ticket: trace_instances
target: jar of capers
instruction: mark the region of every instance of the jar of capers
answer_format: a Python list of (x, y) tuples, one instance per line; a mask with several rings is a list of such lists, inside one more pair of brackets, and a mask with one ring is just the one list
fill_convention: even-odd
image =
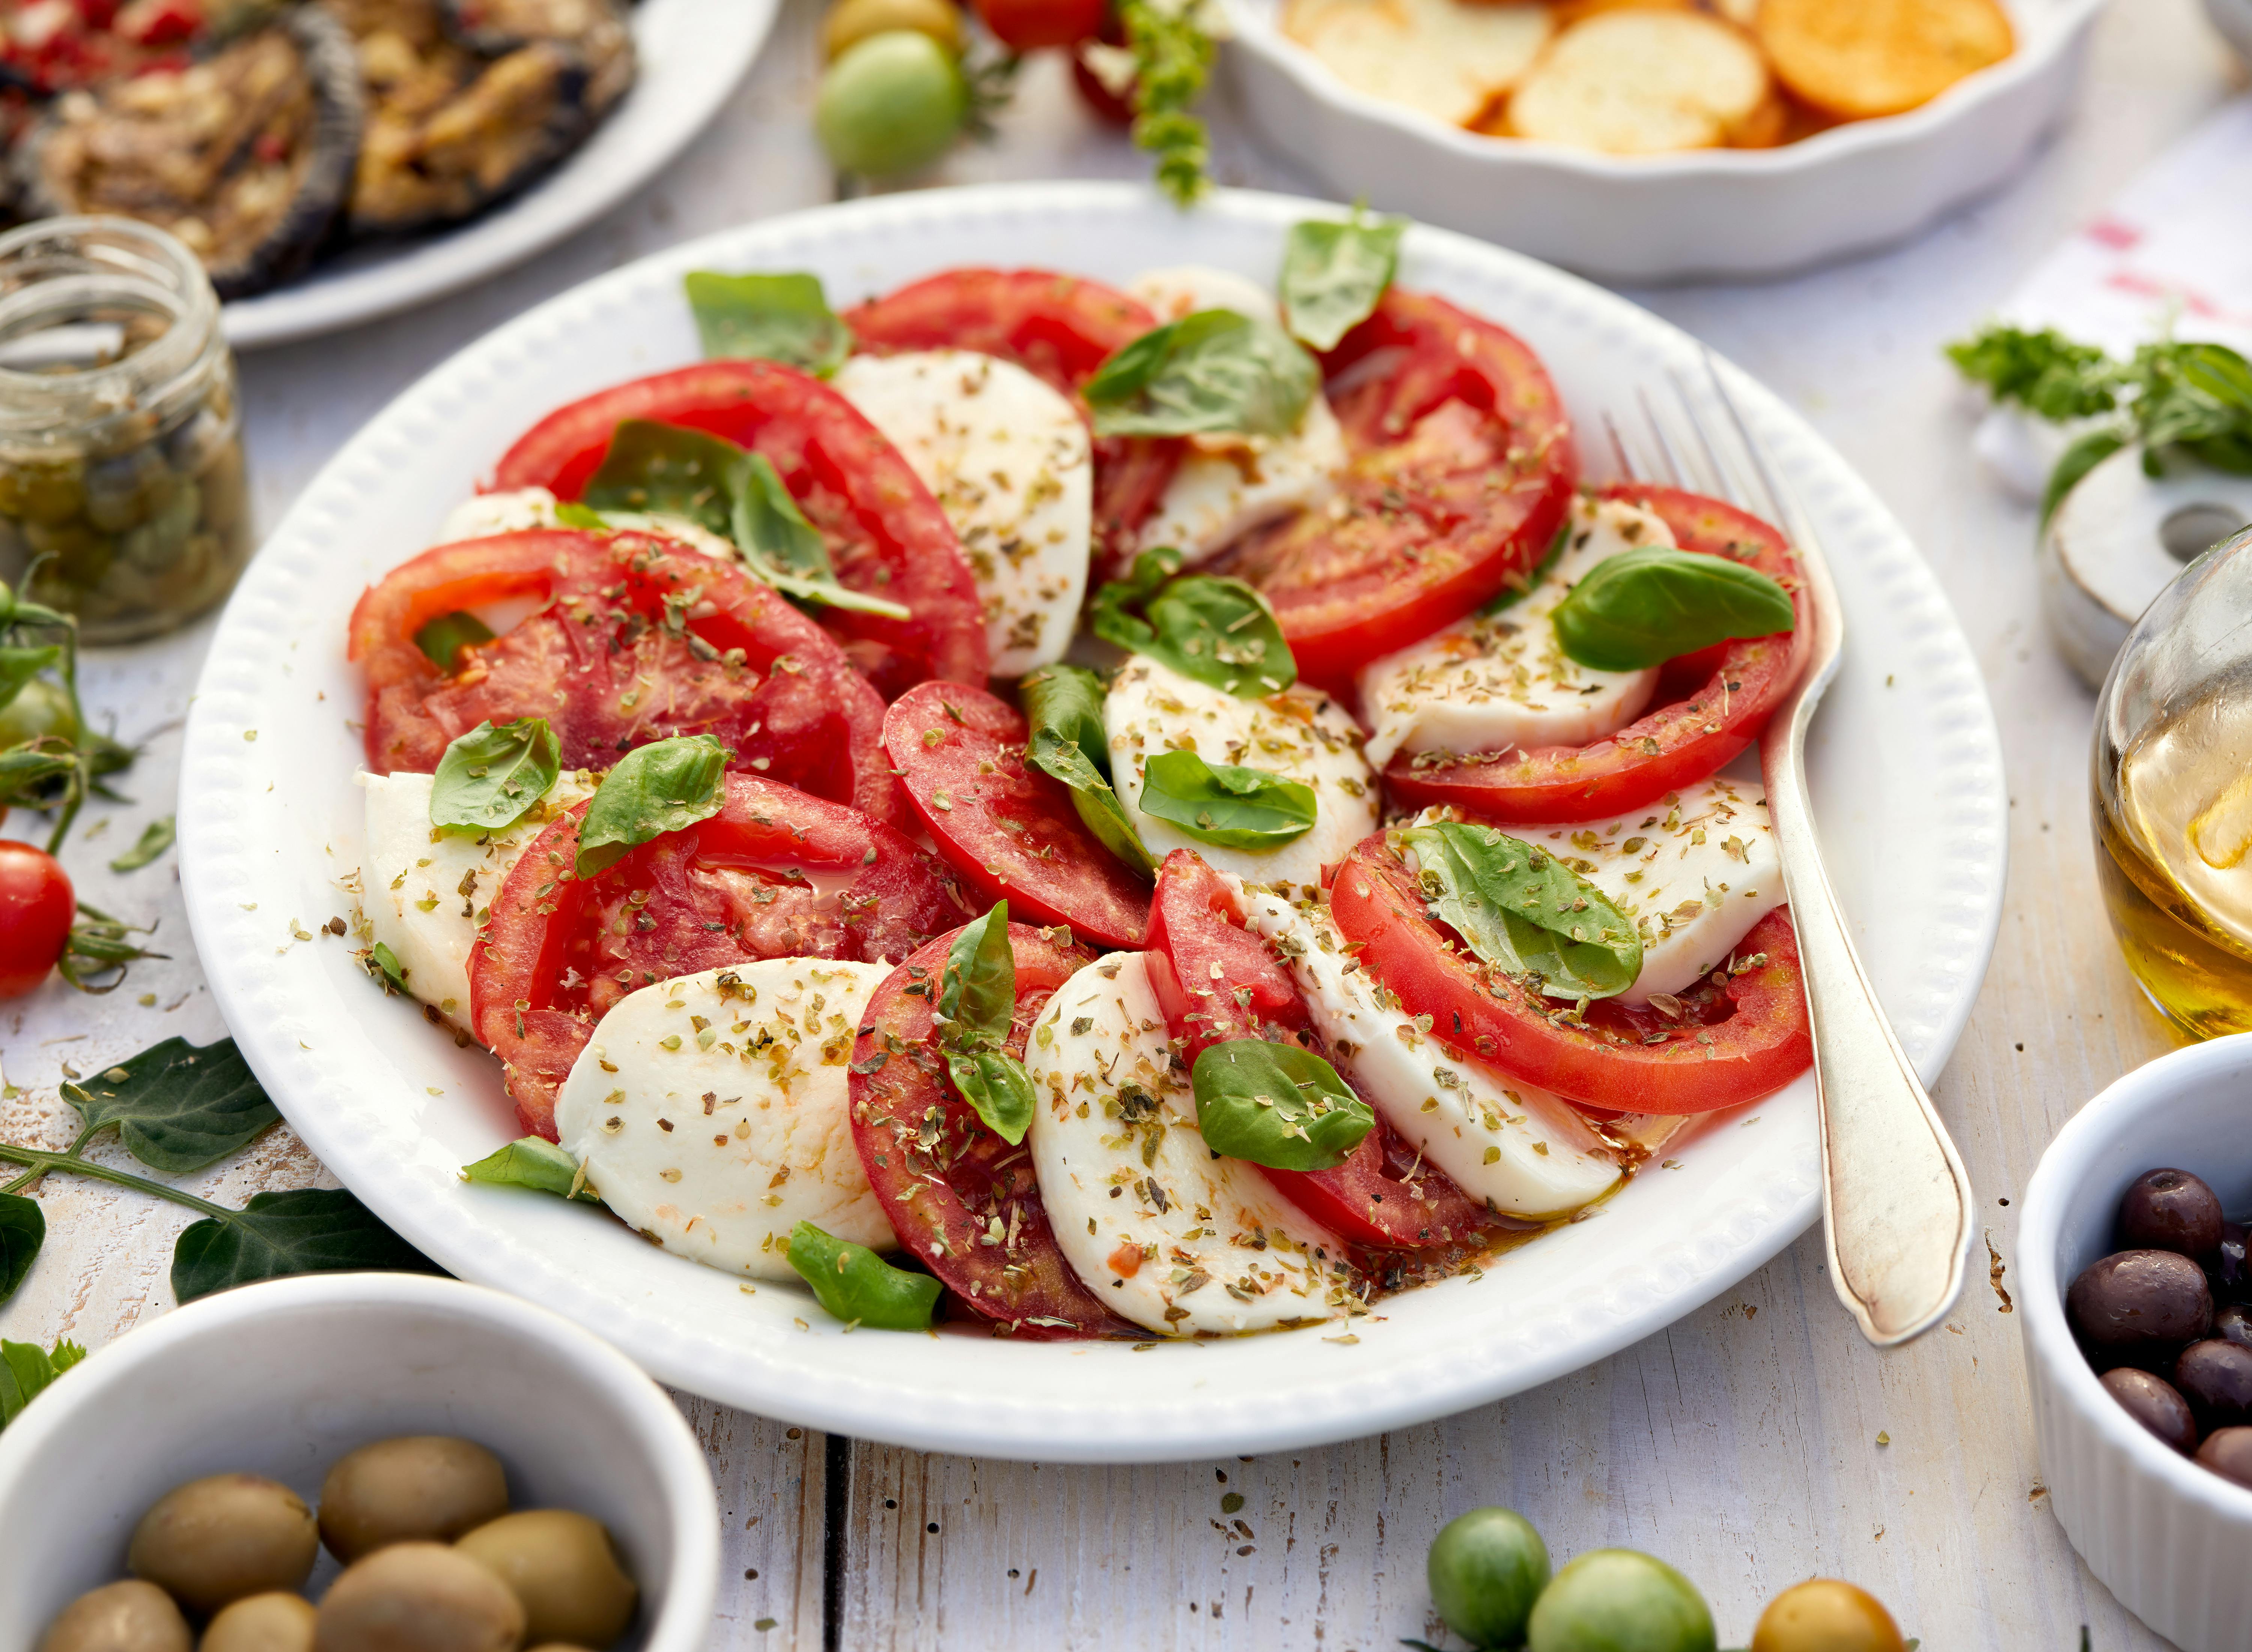
[(253, 551), (233, 357), (220, 331), (218, 299), (198, 259), (170, 233), (117, 218), (68, 217), (38, 221), (0, 237), (0, 577), (34, 600), (77, 615), (83, 641), (106, 644), (147, 638), (183, 623), (225, 597)]

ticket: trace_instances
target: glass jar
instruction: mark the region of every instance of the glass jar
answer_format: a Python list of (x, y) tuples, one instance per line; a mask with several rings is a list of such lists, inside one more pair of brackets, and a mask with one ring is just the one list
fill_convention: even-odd
[(2246, 529), (2198, 557), (2152, 603), (2132, 628), (2108, 674), (2098, 703), (2092, 760), (2092, 803), (2099, 880), (2107, 912), (2129, 965), (2162, 1014), (2198, 1038), (2252, 1030), (2252, 529)]
[(0, 236), (0, 580), (23, 587), (30, 599), (79, 616), (81, 638), (91, 644), (131, 642), (171, 629), (212, 606), (227, 593), (253, 551), (234, 359), (219, 330), (219, 303), (199, 261), (183, 244), (159, 228), (118, 218), (67, 217), (42, 220)]

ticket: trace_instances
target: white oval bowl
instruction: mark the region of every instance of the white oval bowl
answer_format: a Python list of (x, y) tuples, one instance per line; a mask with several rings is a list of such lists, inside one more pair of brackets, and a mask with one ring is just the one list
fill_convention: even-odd
[[(515, 1507), (570, 1507), (604, 1523), (642, 1592), (642, 1607), (619, 1652), (703, 1652), (710, 1634), (719, 1566), (719, 1510), (705, 1458), (676, 1406), (664, 1391), (610, 1346), (549, 1310), (495, 1291), (421, 1274), (335, 1273), (267, 1282), (210, 1296), (129, 1332), (59, 1378), (0, 1437), (0, 1648), (29, 1649), (59, 1609), (84, 1591), (125, 1576), (126, 1544), (142, 1512), (170, 1488), (208, 1474), (242, 1470), (275, 1479), (313, 1502), (330, 1464), (356, 1446), (396, 1434), (439, 1433), (475, 1440), (503, 1459)], [(324, 1552), (307, 1591), (315, 1595), (337, 1567)]]
[(2104, 1389), (2068, 1329), (2063, 1293), (2080, 1271), (2110, 1251), (2118, 1202), (2134, 1179), (2153, 1168), (2179, 1168), (2205, 1178), (2232, 1212), (2252, 1204), (2252, 1035), (2237, 1035), (2176, 1051), (2118, 1079), (2072, 1119), (2048, 1146), (2027, 1190), (2019, 1232), (2019, 1302), (2042, 1472), (2056, 1517), (2090, 1569), (2131, 1613), (2187, 1652), (2252, 1652), (2252, 1493), (2171, 1450), (2140, 1426)]
[(1278, 26), (1282, 0), (1224, 0), (1234, 34), (1222, 64), (1252, 121), (1269, 143), (1322, 176), (1345, 196), (1365, 196), (1373, 206), (1485, 237), (1525, 253), (1618, 282), (1769, 275), (1892, 244), (2010, 178), (2058, 118), (2076, 80), (2088, 31), (2104, 0), (2003, 0), (2018, 31), (2018, 49), (2008, 59), (1967, 78), (1924, 107), (1898, 116), (1848, 123), (1784, 147), (1630, 157), (1473, 133), (1349, 87)]

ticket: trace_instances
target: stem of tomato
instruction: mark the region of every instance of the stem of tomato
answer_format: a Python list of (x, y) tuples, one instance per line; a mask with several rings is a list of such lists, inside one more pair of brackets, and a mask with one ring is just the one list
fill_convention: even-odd
[(54, 1152), (0, 1142), (0, 1161), (31, 1167), (31, 1176), (18, 1178), (7, 1191), (52, 1170), (83, 1176), (149, 1194), (196, 1211), (205, 1216), (231, 1223), (240, 1214), (178, 1189), (150, 1179), (85, 1160), (77, 1150), (87, 1138), (83, 1135), (70, 1152)]

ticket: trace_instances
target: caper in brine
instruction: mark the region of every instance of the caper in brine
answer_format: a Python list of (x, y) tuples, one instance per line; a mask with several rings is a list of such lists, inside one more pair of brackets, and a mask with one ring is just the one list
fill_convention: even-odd
[(78, 514), (83, 500), (80, 466), (76, 460), (47, 460), (0, 464), (0, 513), (47, 525), (66, 522)]
[(87, 590), (100, 584), (108, 573), (116, 553), (114, 542), (81, 519), (71, 518), (58, 524), (29, 523), (24, 532), (34, 552), (53, 559), (42, 572), (66, 585)]
[(154, 448), (145, 447), (87, 462), (84, 474), (84, 516), (92, 525), (108, 533), (122, 533), (142, 522), (163, 496), (161, 489), (170, 474)]

